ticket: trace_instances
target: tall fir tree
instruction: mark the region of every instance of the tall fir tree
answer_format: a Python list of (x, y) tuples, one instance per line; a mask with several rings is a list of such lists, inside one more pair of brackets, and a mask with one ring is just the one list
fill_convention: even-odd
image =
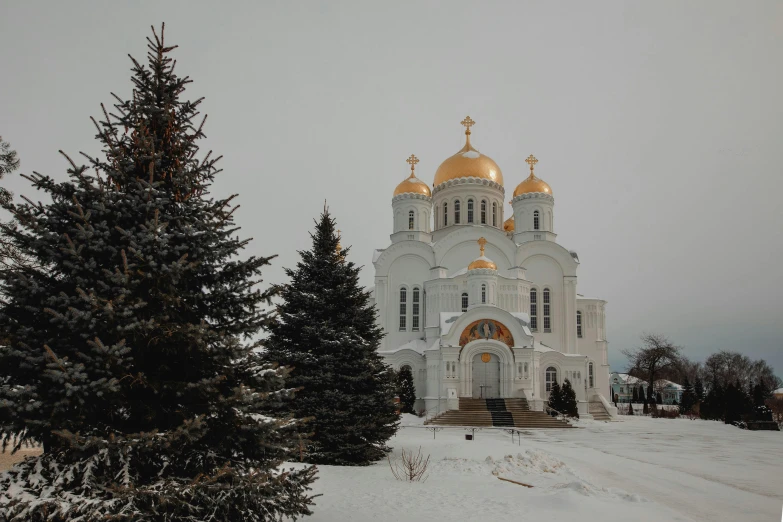
[(697, 403), (703, 401), (705, 397), (704, 390), (703, 382), (699, 376), (696, 376), (694, 384), (694, 389), (695, 399)]
[(557, 381), (557, 379), (555, 379), (551, 386), (551, 388), (548, 400), (548, 405), (555, 410), (564, 414), (563, 410), (562, 391), (561, 387)]
[(690, 412), (693, 408), (696, 403), (695, 395), (694, 390), (687, 375), (685, 375), (683, 383), (683, 392), (681, 397), (681, 401), (680, 408), (681, 413), (686, 414)]
[(69, 159), (68, 180), (60, 182), (37, 173), (29, 177), (34, 187), (50, 195), (51, 203), (4, 204), (17, 221), (2, 228), (17, 248), (44, 268), (3, 274), (0, 280), (8, 297), (0, 309), (0, 330), (7, 341), (0, 348), (0, 367), (8, 370), (10, 382), (0, 388), (0, 433), (4, 433), (3, 447), (18, 448), (27, 441), (42, 441), (45, 452), (0, 477), (0, 520), (27, 521), (105, 520), (150, 522), (207, 520), (262, 521), (309, 515), (314, 467), (284, 472), (278, 469), (295, 445), (298, 422), (268, 414), (289, 394), (283, 383), (285, 371), (261, 360), (252, 339), (270, 320), (263, 308), (273, 293), (259, 290), (261, 270), (271, 258), (237, 256), (248, 241), (237, 238), (231, 199), (212, 199), (207, 192), (219, 170), (211, 153), (198, 154), (204, 120), (196, 121), (200, 102), (182, 98), (189, 78), (177, 76), (162, 31), (148, 39), (148, 66), (132, 59), (133, 92), (129, 100), (117, 99), (115, 116), (104, 109), (105, 121), (95, 123), (104, 156), (88, 159), (93, 172)]
[(287, 383), (301, 390), (284, 407), (296, 417), (311, 419), (307, 428), (309, 435), (305, 458), (307, 462), (340, 465), (367, 465), (384, 457), (388, 450), (387, 441), (397, 431), (398, 421), (394, 399), (396, 391), (395, 372), (383, 362), (377, 351), (383, 332), (376, 322), (376, 310), (370, 301), (370, 293), (359, 285), (359, 267), (347, 260), (349, 249), (341, 249), (334, 221), (325, 207), (312, 235), (312, 249), (299, 252), (301, 258), (295, 269), (285, 270), (291, 281), (281, 289), (282, 302), (278, 307), (279, 320), (270, 326), (271, 334), (267, 342), (266, 358), (291, 368)]
[(575, 392), (569, 379), (565, 379), (561, 392), (561, 411), (569, 416), (577, 418), (579, 417), (578, 409), (578, 405)]
[(415, 413), (415, 408), (416, 394), (413, 379), (413, 375), (410, 367), (406, 365), (401, 368), (397, 374), (397, 393), (400, 399), (401, 411), (404, 413)]

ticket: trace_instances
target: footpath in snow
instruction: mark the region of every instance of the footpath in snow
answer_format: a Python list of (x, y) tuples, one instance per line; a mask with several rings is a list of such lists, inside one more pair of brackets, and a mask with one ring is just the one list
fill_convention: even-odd
[[(783, 432), (749, 432), (715, 422), (630, 417), (611, 423), (584, 421), (576, 423), (583, 429), (559, 430), (526, 430), (520, 444), (504, 431), (486, 429), (477, 432), (475, 441), (466, 441), (463, 429), (446, 429), (435, 434), (422, 428), (420, 419), (405, 415), (404, 426), (390, 442), (396, 455), (403, 448), (431, 455), (428, 479), (418, 484), (395, 481), (386, 461), (367, 467), (321, 466), (314, 491), (324, 495), (316, 499), (312, 522), (373, 521), (436, 521), (475, 520), (509, 521), (533, 520), (562, 521), (584, 520), (649, 522), (672, 521), (761, 521), (780, 520), (783, 489), (780, 466), (783, 461)], [(498, 476), (535, 486), (530, 488), (499, 480)]]

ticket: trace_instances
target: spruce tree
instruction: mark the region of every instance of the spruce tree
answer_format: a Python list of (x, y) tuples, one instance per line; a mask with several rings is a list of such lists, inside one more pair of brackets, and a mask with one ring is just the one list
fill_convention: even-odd
[(681, 398), (681, 403), (680, 408), (682, 413), (685, 414), (689, 413), (692, 409), (696, 402), (693, 388), (691, 385), (689, 378), (685, 375), (683, 385), (683, 392)]
[(291, 281), (281, 289), (282, 302), (278, 308), (279, 320), (270, 326), (266, 358), (291, 368), (288, 382), (292, 387), (301, 388), (293, 400), (284, 405), (295, 417), (312, 419), (307, 428), (310, 434), (305, 457), (306, 462), (341, 465), (367, 465), (384, 457), (388, 450), (387, 441), (396, 431), (399, 422), (394, 401), (396, 387), (394, 371), (383, 362), (377, 351), (383, 332), (376, 322), (376, 310), (370, 302), (370, 293), (359, 285), (359, 268), (347, 259), (349, 249), (340, 249), (334, 221), (325, 207), (312, 236), (312, 249), (299, 252), (301, 258), (295, 269), (285, 270)]
[(92, 170), (71, 161), (66, 182), (35, 173), (27, 179), (51, 198), (51, 203), (4, 204), (17, 221), (2, 228), (16, 247), (44, 268), (2, 274), (0, 281), (8, 297), (0, 308), (0, 331), (6, 340), (0, 348), (0, 367), (9, 373), (9, 382), (0, 388), (0, 433), (4, 433), (3, 448), (17, 449), (27, 441), (42, 441), (44, 454), (27, 460), (0, 478), (0, 521), (185, 521), (204, 520), (265, 521), (310, 514), (309, 486), (316, 472), (312, 467), (286, 472), (277, 469), (294, 446), (297, 421), (268, 414), (288, 394), (283, 381), (285, 370), (263, 362), (252, 339), (270, 320), (263, 308), (273, 293), (257, 289), (262, 269), (272, 258), (237, 256), (248, 241), (237, 238), (232, 198), (212, 199), (207, 191), (219, 171), (211, 154), (198, 153), (204, 120), (196, 121), (200, 101), (182, 99), (189, 78), (177, 76), (162, 31), (148, 39), (148, 66), (131, 59), (133, 91), (128, 101), (116, 96), (115, 112), (96, 126), (103, 155), (88, 159)]
[(555, 379), (551, 386), (551, 388), (548, 401), (548, 405), (555, 410), (563, 414), (562, 393), (561, 388), (556, 379)]
[(402, 413), (415, 413), (415, 406), (416, 396), (412, 372), (410, 367), (406, 365), (401, 368), (397, 375), (397, 394), (400, 400), (401, 408)]
[(561, 392), (561, 400), (562, 412), (569, 416), (577, 418), (579, 417), (578, 409), (578, 405), (575, 392), (573, 389), (569, 379), (565, 379)]
[(695, 398), (696, 402), (700, 402), (704, 400), (705, 396), (703, 383), (700, 377), (697, 376), (694, 383), (694, 390)]

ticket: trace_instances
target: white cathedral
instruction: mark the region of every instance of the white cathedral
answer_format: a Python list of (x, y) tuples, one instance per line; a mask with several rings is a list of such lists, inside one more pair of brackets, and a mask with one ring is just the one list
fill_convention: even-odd
[(465, 146), (438, 166), (432, 188), (415, 175), (416, 156), (408, 158), (411, 175), (396, 187), (392, 201), (394, 224), (390, 247), (374, 251), (375, 284), (373, 294), (380, 324), (386, 333), (379, 352), (395, 370), (407, 365), (412, 370), (418, 399), (416, 407), (437, 413), (459, 408), (459, 398), (526, 398), (531, 410), (542, 410), (553, 382), (570, 381), (577, 395), (580, 416), (590, 418), (588, 401), (601, 401), (610, 413), (617, 412), (603, 396), (609, 385), (604, 300), (584, 297), (577, 293), (578, 255), (557, 243), (554, 225), (554, 199), (551, 187), (533, 173), (537, 160), (531, 155), (528, 160), (530, 175), (515, 187), (511, 200), (513, 215), (504, 220), (505, 187), (501, 170), (492, 159), (476, 150), (470, 142), (472, 120), (469, 116), (461, 122), (466, 128)]

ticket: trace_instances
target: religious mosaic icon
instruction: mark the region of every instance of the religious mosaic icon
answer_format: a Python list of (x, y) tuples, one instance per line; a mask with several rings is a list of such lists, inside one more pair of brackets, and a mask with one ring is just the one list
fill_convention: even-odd
[(503, 324), (493, 320), (483, 319), (474, 322), (467, 326), (460, 336), (459, 346), (464, 346), (470, 342), (479, 339), (491, 339), (500, 341), (506, 344), (510, 347), (514, 347), (514, 340), (508, 328)]

